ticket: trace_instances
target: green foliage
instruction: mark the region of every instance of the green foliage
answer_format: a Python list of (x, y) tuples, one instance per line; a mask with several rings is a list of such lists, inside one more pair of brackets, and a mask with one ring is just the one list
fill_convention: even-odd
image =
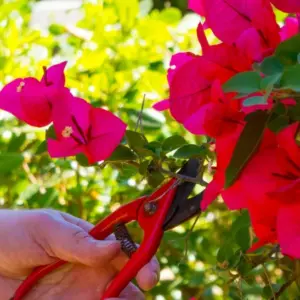
[(247, 123), (244, 128), (240, 136), (236, 146), (231, 160), (226, 170), (225, 188), (227, 188), (231, 186), (237, 178), (249, 160), (255, 152), (259, 145), (269, 119), (269, 114), (265, 111), (258, 110), (252, 113), (247, 116)]
[(300, 34), (297, 35), (287, 40), (280, 44), (275, 53), (276, 57), (280, 60), (283, 65), (293, 65), (297, 63), (298, 63), (298, 56), (300, 52)]
[[(207, 148), (205, 138), (190, 135), (166, 114), (157, 113), (151, 107), (154, 102), (167, 97), (167, 86), (166, 73), (171, 54), (180, 51), (200, 52), (198, 42), (195, 38), (196, 25), (191, 31), (192, 16), (186, 15), (183, 23), (181, 11), (174, 7), (163, 8), (163, 1), (114, 0), (82, 1), (82, 17), (76, 25), (71, 27), (60, 24), (49, 24), (44, 32), (35, 29), (30, 25), (31, 13), (37, 2), (24, 0), (12, 1), (1, 1), (0, 18), (0, 74), (1, 86), (18, 77), (42, 76), (42, 67), (67, 59), (67, 84), (77, 96), (87, 99), (94, 107), (105, 106), (128, 123), (128, 131), (124, 140), (107, 161), (87, 167), (88, 163), (83, 155), (66, 159), (50, 159), (46, 146), (45, 137), (55, 138), (53, 127), (38, 129), (28, 126), (0, 111), (0, 208), (51, 208), (65, 211), (95, 223), (116, 207), (150, 192), (167, 177), (178, 169), (184, 160), (190, 157), (199, 157), (206, 160), (204, 176), (208, 179), (213, 175), (207, 166), (207, 161), (213, 160), (212, 154)], [(192, 233), (186, 235), (193, 221), (166, 233), (158, 254), (162, 269), (160, 284), (147, 294), (147, 299), (189, 299), (193, 297), (206, 300), (239, 299), (241, 294), (247, 299), (268, 299), (271, 293), (290, 279), (293, 273), (293, 263), (287, 258), (269, 258), (272, 248), (266, 247), (260, 252), (249, 254), (245, 251), (253, 240), (248, 213), (230, 212), (218, 200), (200, 218)], [(277, 49), (276, 58), (268, 59), (259, 66), (264, 78), (253, 72), (242, 74), (227, 84), (227, 89), (237, 91), (244, 96), (262, 89), (264, 97), (244, 101), (244, 105), (260, 104), (267, 99), (266, 95), (276, 89), (283, 93), (286, 86), (291, 87), (288, 65), (298, 64), (298, 52), (293, 49), (299, 45), (296, 39)], [(286, 109), (278, 104), (270, 117), (269, 127), (275, 130), (300, 117), (300, 106), (296, 105), (293, 109)], [(232, 184), (248, 157), (234, 157), (227, 181)], [(292, 286), (282, 296), (283, 300), (299, 295), (298, 286)], [(243, 142), (248, 154), (256, 149), (254, 138)], [(131, 228), (135, 240), (139, 241), (143, 236), (136, 225)], [(266, 267), (273, 285), (269, 286), (261, 263), (266, 261)], [(185, 9), (187, 1), (175, 0), (169, 2)], [(188, 239), (187, 259), (183, 259), (186, 248), (186, 239)], [(141, 109), (144, 94), (146, 98), (143, 113)]]
[(223, 87), (225, 92), (236, 92), (244, 94), (248, 94), (256, 92), (260, 90), (260, 86), (261, 78), (257, 72), (251, 71), (252, 72), (247, 72), (239, 73), (226, 82)]

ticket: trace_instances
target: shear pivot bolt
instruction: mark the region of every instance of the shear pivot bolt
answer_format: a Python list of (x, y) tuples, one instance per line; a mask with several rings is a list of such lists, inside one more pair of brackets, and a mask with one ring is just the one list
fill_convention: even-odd
[(149, 215), (153, 215), (156, 212), (157, 208), (157, 204), (152, 202), (153, 203), (149, 202), (145, 204), (144, 207), (145, 212), (149, 214)]

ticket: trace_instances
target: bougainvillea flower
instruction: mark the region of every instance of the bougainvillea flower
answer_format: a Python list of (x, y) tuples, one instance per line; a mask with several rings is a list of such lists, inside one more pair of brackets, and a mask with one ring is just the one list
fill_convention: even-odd
[(203, 7), (202, 0), (189, 0), (188, 4), (188, 8), (201, 15), (204, 15), (204, 11)]
[[(243, 191), (240, 187), (238, 181), (231, 187), (227, 189), (223, 197), (224, 189), (223, 189), (225, 181), (225, 171), (230, 161), (236, 144), (242, 130), (243, 126), (239, 125), (234, 132), (225, 136), (222, 136), (216, 139), (216, 146), (217, 164), (216, 171), (214, 175), (213, 180), (209, 183), (204, 192), (204, 196), (201, 202), (201, 209), (204, 210), (221, 194), (227, 206), (232, 210), (246, 208), (246, 198), (242, 196)], [(231, 197), (233, 193), (235, 196)]]
[(108, 158), (119, 144), (125, 133), (126, 125), (117, 117), (110, 112), (100, 108), (95, 108), (82, 99), (74, 97), (70, 95), (69, 99), (60, 105), (53, 106), (53, 122), (56, 134), (56, 140), (48, 138), (48, 150), (51, 157), (60, 157), (73, 156), (83, 152), (87, 156), (89, 163), (94, 163)]
[(290, 38), (295, 35), (299, 33), (299, 23), (297, 18), (289, 17), (287, 17), (285, 21), (285, 23), (281, 29), (280, 34), (282, 42), (283, 41)]
[(289, 126), (280, 132), (278, 136), (278, 145), (276, 159), (276, 165), (278, 166), (278, 170), (273, 174), (274, 180), (277, 184), (277, 188), (273, 192), (269, 194), (279, 200), (283, 204), (294, 202), (300, 199), (300, 148), (297, 143), (295, 139), (296, 134), (299, 129), (299, 123), (295, 123)]
[(298, 259), (300, 258), (300, 225), (299, 221), (300, 207), (300, 201), (299, 203), (300, 198), (299, 197), (292, 203), (287, 203), (286, 205), (282, 206), (278, 214), (277, 222), (278, 234), (278, 241), (280, 245), (282, 253)]
[(67, 63), (66, 61), (52, 66), (48, 69), (44, 67), (44, 74), (41, 80), (41, 84), (42, 82), (46, 88), (47, 97), (51, 100), (56, 98), (60, 96), (60, 92), (64, 92), (63, 91), (65, 84), (65, 78), (64, 71)]
[(40, 82), (37, 79), (30, 77), (22, 79), (20, 78), (13, 81), (5, 86), (0, 93), (0, 108), (13, 114), (14, 116), (32, 126), (38, 127), (42, 127), (50, 124), (52, 120), (52, 109), (53, 101), (57, 100), (58, 101), (66, 94), (66, 90), (64, 87), (64, 68), (66, 64), (65, 62), (60, 64), (52, 66), (47, 71), (46, 68), (43, 77)]
[(51, 104), (46, 97), (44, 87), (37, 79), (31, 77), (23, 79), (17, 79), (8, 84), (4, 87), (0, 93), (0, 108), (4, 110), (13, 114), (14, 116), (32, 126), (41, 127), (48, 125), (52, 120)]
[(271, 0), (272, 4), (277, 8), (282, 11), (289, 13), (295, 13), (300, 12), (300, 4), (299, 0)]
[(210, 103), (211, 87), (213, 83), (217, 78), (222, 84), (237, 73), (241, 71), (249, 70), (251, 66), (248, 60), (237, 51), (235, 47), (222, 44), (209, 47), (203, 56), (196, 56), (180, 67), (173, 76), (170, 87), (170, 110), (172, 115), (178, 122), (183, 123), (203, 106), (204, 104)]
[(170, 67), (168, 70), (167, 78), (168, 80), (169, 85), (170, 85), (174, 76), (174, 75), (180, 68), (182, 66), (187, 62), (191, 60), (197, 56), (189, 52), (181, 52), (183, 53), (178, 53), (172, 56), (170, 63)]
[(184, 125), (187, 130), (194, 134), (201, 135), (207, 135), (211, 137), (217, 138), (225, 135), (234, 132), (239, 125), (243, 125), (244, 113), (239, 110), (238, 101), (233, 100), (226, 97), (222, 90), (221, 86), (220, 81), (216, 80), (211, 87), (211, 102), (200, 107), (201, 108), (185, 121)]
[(245, 195), (244, 196), (247, 200), (247, 206), (250, 216), (253, 229), (259, 241), (253, 244), (249, 251), (253, 251), (266, 244), (275, 242), (277, 238), (277, 228), (276, 224), (278, 211), (280, 206), (278, 202), (268, 195), (268, 192), (274, 190), (276, 187), (276, 182), (274, 179), (273, 172), (276, 172), (277, 168), (276, 163), (276, 142), (275, 135), (268, 131), (268, 136), (266, 134), (264, 140), (265, 140), (269, 137), (270, 141), (263, 141), (259, 150), (253, 158), (248, 162), (239, 179), (240, 184), (242, 184)]
[(160, 111), (164, 111), (169, 109), (170, 108), (170, 104), (169, 99), (165, 99), (165, 100), (160, 101), (156, 103), (152, 106), (155, 110)]
[(258, 32), (266, 48), (273, 48), (277, 46), (280, 41), (279, 36), (279, 28), (276, 22), (275, 16), (269, 2), (264, 0), (216, 0), (199, 0), (200, 4), (202, 8), (201, 11), (206, 18), (206, 23), (220, 40), (228, 44), (235, 44), (242, 34), (248, 29), (253, 28)]

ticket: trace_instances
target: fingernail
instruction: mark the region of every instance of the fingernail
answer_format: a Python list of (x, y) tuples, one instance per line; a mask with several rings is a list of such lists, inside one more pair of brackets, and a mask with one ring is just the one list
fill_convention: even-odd
[(159, 277), (160, 274), (158, 273), (153, 273), (152, 280), (152, 286), (154, 286), (158, 283), (160, 275)]

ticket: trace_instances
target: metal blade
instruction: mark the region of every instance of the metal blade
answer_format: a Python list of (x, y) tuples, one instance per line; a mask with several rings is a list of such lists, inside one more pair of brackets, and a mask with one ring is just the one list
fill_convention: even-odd
[(192, 218), (201, 213), (201, 209), (200, 206), (203, 196), (203, 192), (201, 192), (201, 193), (195, 196), (190, 199), (186, 199), (186, 204), (177, 210), (177, 211), (173, 218), (167, 223), (165, 222), (163, 226), (164, 231), (170, 230), (171, 229), (187, 221)]
[[(195, 185), (195, 183), (187, 182), (185, 182), (180, 185), (177, 188), (176, 194), (165, 219), (164, 225), (170, 222), (170, 221), (174, 216), (177, 212), (178, 208), (182, 206), (192, 192), (193, 189)], [(200, 163), (198, 159), (190, 159), (182, 168), (178, 173), (179, 174), (185, 175), (194, 178), (196, 178), (198, 174), (198, 170), (200, 165)]]

